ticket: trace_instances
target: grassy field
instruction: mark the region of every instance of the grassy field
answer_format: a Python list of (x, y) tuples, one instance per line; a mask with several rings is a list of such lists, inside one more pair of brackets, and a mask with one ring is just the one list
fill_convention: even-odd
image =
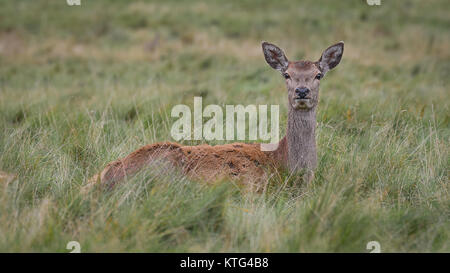
[[(379, 241), (382, 252), (450, 252), (449, 141), (450, 1), (382, 1), (381, 6), (368, 6), (365, 1), (250, 1), (246, 0), (208, 1), (118, 1), (81, 0), (81, 6), (68, 6), (65, 1), (8, 1), (0, 1), (0, 177), (0, 252), (66, 252), (67, 241), (79, 241), (83, 252), (364, 252), (368, 241)], [(86, 180), (109, 162), (125, 155), (146, 144), (170, 139), (170, 128), (175, 120), (169, 115), (173, 106), (182, 103), (193, 106), (193, 96), (203, 96), (203, 104), (280, 104), (281, 133), (285, 131), (287, 114), (287, 95), (282, 77), (265, 63), (260, 44), (263, 39), (283, 48), (290, 59), (317, 60), (324, 49), (337, 41), (345, 40), (345, 52), (340, 65), (326, 76), (321, 85), (317, 133), (319, 167), (314, 182), (308, 185), (297, 185), (284, 178), (271, 178), (268, 190), (262, 194), (244, 192), (230, 182), (209, 186), (155, 170), (141, 173), (114, 191), (81, 196), (79, 190)], [(187, 141), (183, 144), (200, 144), (208, 141)]]

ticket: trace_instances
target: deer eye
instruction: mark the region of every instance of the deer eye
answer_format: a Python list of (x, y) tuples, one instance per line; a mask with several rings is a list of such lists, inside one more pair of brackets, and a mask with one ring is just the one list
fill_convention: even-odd
[(318, 73), (315, 78), (315, 79), (320, 80), (323, 76), (323, 74), (322, 73)]
[(287, 73), (283, 73), (283, 77), (286, 79), (289, 79), (290, 77), (291, 76)]

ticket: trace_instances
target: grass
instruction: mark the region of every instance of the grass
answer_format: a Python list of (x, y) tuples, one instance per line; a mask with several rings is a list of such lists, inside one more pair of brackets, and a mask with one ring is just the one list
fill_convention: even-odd
[[(380, 241), (382, 252), (450, 252), (449, 148), (450, 130), (449, 122), (450, 26), (448, 1), (382, 1), (381, 7), (369, 6), (363, 1), (257, 1), (175, 1), (143, 2), (81, 0), (81, 7), (69, 6), (63, 1), (0, 1), (0, 171), (0, 252), (66, 252), (67, 241), (79, 241), (84, 252), (365, 252), (368, 241)], [(287, 98), (282, 78), (265, 63), (260, 46), (262, 39), (283, 47), (289, 58), (316, 60), (327, 46), (344, 39), (346, 46), (341, 64), (322, 81), (317, 133), (319, 165), (314, 182), (308, 185), (293, 185), (285, 174), (270, 181), (268, 190), (262, 194), (243, 192), (230, 181), (209, 186), (155, 169), (139, 174), (115, 191), (81, 197), (79, 190), (83, 183), (106, 164), (146, 144), (170, 139), (171, 107), (181, 103), (192, 105), (194, 96), (202, 95), (204, 104), (279, 104), (281, 130), (285, 131)], [(183, 144), (198, 144), (208, 141), (187, 141)]]

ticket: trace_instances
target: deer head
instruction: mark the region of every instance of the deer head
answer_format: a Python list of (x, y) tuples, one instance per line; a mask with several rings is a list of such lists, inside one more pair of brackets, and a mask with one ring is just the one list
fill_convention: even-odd
[(285, 79), (288, 92), (288, 100), (289, 112), (286, 138), (287, 142), (286, 152), (288, 161), (287, 164), (290, 171), (294, 172), (304, 170), (311, 174), (317, 165), (317, 155), (315, 138), (316, 116), (316, 109), (319, 97), (319, 87), (320, 81), (325, 75), (330, 70), (337, 66), (342, 58), (344, 47), (344, 43), (340, 42), (329, 47), (323, 52), (319, 60), (315, 62), (309, 61), (289, 61), (282, 50), (279, 47), (263, 41), (262, 46), (264, 55), (267, 62), (271, 67), (279, 71)]
[(344, 43), (340, 42), (329, 47), (325, 50), (319, 60), (315, 62), (307, 61), (289, 61), (282, 50), (275, 45), (263, 41), (262, 46), (265, 58), (268, 64), (273, 68), (279, 71), (285, 79), (288, 92), (289, 105), (293, 110), (300, 111), (310, 111), (315, 109), (318, 103), (319, 93), (319, 87), (320, 81), (328, 71), (332, 69), (338, 65), (343, 54), (344, 47)]

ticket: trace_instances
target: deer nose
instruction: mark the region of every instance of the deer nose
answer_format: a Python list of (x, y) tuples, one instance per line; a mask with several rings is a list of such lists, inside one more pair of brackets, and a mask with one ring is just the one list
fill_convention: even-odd
[(302, 88), (296, 88), (295, 91), (296, 93), (299, 97), (301, 99), (305, 98), (310, 91), (309, 89), (305, 87), (300, 87)]

